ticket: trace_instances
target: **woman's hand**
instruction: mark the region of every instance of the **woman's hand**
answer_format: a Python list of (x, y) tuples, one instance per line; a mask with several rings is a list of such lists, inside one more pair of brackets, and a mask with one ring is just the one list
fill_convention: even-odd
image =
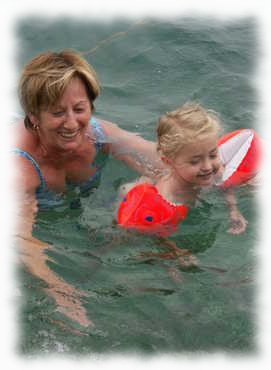
[(25, 266), (29, 272), (38, 278), (43, 280), (47, 284), (47, 288), (44, 289), (46, 293), (50, 295), (55, 300), (58, 310), (68, 317), (82, 326), (86, 327), (94, 325), (87, 315), (87, 311), (83, 306), (80, 298), (85, 294), (62, 279), (52, 270), (51, 270), (48, 264), (49, 261), (54, 262), (45, 252), (46, 250), (54, 248), (53, 246), (47, 243), (41, 241), (32, 236), (32, 230), (35, 222), (37, 210), (37, 202), (33, 194), (24, 194), (18, 203), (17, 208), (18, 213), (16, 229), (14, 235), (19, 254), (19, 259)]

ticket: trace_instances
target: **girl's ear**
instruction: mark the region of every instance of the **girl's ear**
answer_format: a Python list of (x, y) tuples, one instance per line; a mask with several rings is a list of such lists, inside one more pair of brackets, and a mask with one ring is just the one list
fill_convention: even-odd
[(170, 158), (163, 156), (160, 157), (162, 162), (167, 165), (172, 165), (172, 162)]

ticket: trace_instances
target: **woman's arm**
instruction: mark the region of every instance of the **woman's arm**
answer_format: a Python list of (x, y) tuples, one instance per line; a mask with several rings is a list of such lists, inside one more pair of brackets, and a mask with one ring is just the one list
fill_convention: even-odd
[(45, 253), (51, 246), (33, 237), (27, 238), (20, 235), (16, 235), (16, 245), (19, 250), (20, 259), (24, 264), (30, 273), (42, 280), (48, 285), (44, 290), (48, 294), (54, 299), (61, 312), (72, 320), (77, 322), (81, 325), (86, 327), (94, 324), (88, 319), (85, 308), (82, 305), (80, 299), (84, 294), (74, 287), (63, 280), (48, 267), (47, 263), (50, 259)]
[(227, 205), (229, 209), (230, 221), (231, 226), (228, 230), (229, 233), (234, 234), (239, 234), (243, 233), (246, 229), (248, 223), (247, 221), (238, 209), (236, 197), (234, 193), (234, 189), (233, 188), (229, 188), (225, 190), (225, 197)]
[(52, 248), (52, 246), (37, 239), (32, 236), (33, 225), (34, 225), (38, 208), (35, 193), (35, 189), (37, 182), (36, 174), (27, 162), (24, 158), (16, 159), (16, 169), (13, 180), (14, 186), (14, 194), (16, 197), (16, 222), (14, 236), (15, 242), (19, 252), (19, 258), (33, 275), (42, 280), (48, 285), (45, 290), (55, 301), (62, 313), (71, 319), (83, 326), (88, 326), (93, 324), (88, 318), (85, 309), (80, 302), (80, 298), (83, 294), (74, 287), (64, 281), (54, 272), (49, 268), (47, 263), (50, 259), (45, 253), (45, 251)]
[(156, 143), (146, 140), (137, 134), (126, 131), (114, 124), (106, 121), (101, 121), (101, 124), (108, 140), (108, 150), (115, 158), (124, 162), (130, 167), (142, 175), (147, 176), (153, 179), (159, 178), (161, 172), (165, 169), (164, 165), (159, 156), (156, 149)]

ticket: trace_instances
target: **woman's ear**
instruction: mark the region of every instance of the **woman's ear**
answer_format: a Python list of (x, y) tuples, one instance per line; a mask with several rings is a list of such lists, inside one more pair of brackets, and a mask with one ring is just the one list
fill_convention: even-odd
[(28, 117), (34, 129), (38, 129), (39, 127), (39, 121), (37, 117), (37, 116), (32, 113), (28, 113)]
[(39, 121), (37, 116), (36, 115), (32, 113), (28, 113), (28, 115), (27, 113), (28, 117), (30, 120), (33, 126), (37, 127), (39, 125)]

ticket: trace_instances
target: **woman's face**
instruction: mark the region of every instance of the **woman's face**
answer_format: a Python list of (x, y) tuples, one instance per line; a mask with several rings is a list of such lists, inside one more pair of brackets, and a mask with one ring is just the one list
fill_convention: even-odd
[(41, 142), (47, 149), (51, 147), (52, 148), (65, 151), (72, 151), (77, 149), (84, 141), (91, 115), (91, 103), (89, 100), (85, 86), (81, 79), (76, 77), (72, 80), (65, 90), (63, 95), (55, 105), (50, 107), (46, 110), (41, 111), (38, 118), (36, 117), (31, 117), (32, 122), (38, 125), (38, 132)]

